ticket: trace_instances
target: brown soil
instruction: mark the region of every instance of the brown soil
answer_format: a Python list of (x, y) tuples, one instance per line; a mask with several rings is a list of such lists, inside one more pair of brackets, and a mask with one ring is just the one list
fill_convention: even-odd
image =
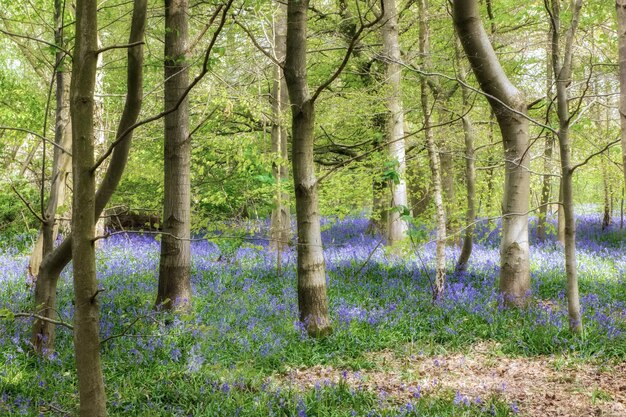
[(435, 394), (443, 392), (457, 392), (472, 401), (479, 397), (485, 400), (495, 395), (510, 403), (516, 403), (522, 416), (543, 417), (585, 417), (592, 416), (615, 417), (626, 417), (626, 363), (600, 365), (584, 364), (567, 357), (522, 357), (512, 358), (501, 355), (496, 343), (482, 343), (472, 347), (469, 353), (437, 356), (411, 355), (397, 355), (389, 350), (367, 355), (374, 364), (374, 369), (357, 372), (348, 372), (328, 366), (319, 366), (303, 369), (294, 369), (279, 378), (281, 383), (304, 389), (329, 382), (336, 383), (343, 379), (350, 385), (386, 395), (391, 399), (401, 402), (406, 402), (414, 398), (417, 391), (423, 394)]

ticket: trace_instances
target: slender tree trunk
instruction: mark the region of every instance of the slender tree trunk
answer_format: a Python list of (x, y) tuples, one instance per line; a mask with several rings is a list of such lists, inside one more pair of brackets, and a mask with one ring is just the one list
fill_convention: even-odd
[(97, 54), (97, 20), (96, 16), (97, 4), (92, 0), (78, 0), (76, 4), (76, 41), (73, 60), (72, 82), (70, 92), (71, 101), (70, 110), (72, 121), (73, 187), (72, 237), (75, 243), (72, 247), (75, 307), (74, 320), (74, 343), (80, 403), (80, 416), (85, 417), (106, 417), (106, 401), (103, 378), (100, 360), (98, 283), (96, 277), (94, 236), (95, 226), (95, 174), (92, 170), (94, 163), (94, 94)]
[[(433, 299), (437, 300), (443, 297), (445, 283), (446, 267), (446, 256), (445, 252), (446, 242), (446, 215), (442, 195), (442, 182), (441, 167), (439, 157), (439, 153), (436, 147), (431, 126), (431, 108), (429, 100), (429, 87), (426, 78), (422, 77), (420, 84), (421, 98), (421, 103), (423, 118), (423, 128), (426, 140), (426, 145), (429, 157), (433, 188), (433, 194), (435, 205), (435, 212), (437, 228), (436, 249), (436, 258), (435, 279), (433, 291)], [(420, 0), (420, 12), (419, 16), (420, 22), (419, 39), (420, 53), (423, 58), (423, 68), (428, 71), (430, 49), (429, 32), (427, 16), (428, 10), (428, 4), (427, 0)]]
[[(475, 203), (475, 191), (476, 175), (474, 149), (474, 130), (469, 115), (465, 113), (471, 106), (468, 95), (469, 93), (467, 88), (462, 86), (463, 113), (465, 114), (462, 119), (465, 149), (465, 172), (467, 192), (467, 204), (465, 232), (461, 252), (458, 259), (456, 267), (457, 272), (465, 271), (473, 249), (474, 225), (476, 216)], [(457, 58), (458, 76), (459, 80), (465, 83), (465, 75), (460, 64), (460, 53), (458, 43), (455, 43), (456, 54)]]
[[(551, 195), (552, 181), (552, 162), (554, 143), (554, 134), (548, 130), (545, 135), (544, 160), (544, 173), (542, 182), (540, 206), (539, 209), (537, 231), (537, 237), (539, 241), (545, 241), (547, 237), (546, 228), (547, 230), (547, 219), (548, 207)], [(551, 24), (548, 33), (548, 48), (547, 52), (548, 58), (546, 61), (546, 100), (549, 108), (546, 114), (546, 124), (550, 125), (550, 111), (553, 93), (553, 72), (551, 58), (552, 31), (553, 31)]]
[(558, 241), (561, 245), (565, 246), (565, 216), (563, 206), (563, 178), (561, 177), (559, 184), (559, 203), (557, 207), (557, 235)]
[[(164, 177), (164, 197), (163, 230), (160, 259), (158, 292), (155, 306), (167, 309), (185, 310), (191, 306), (191, 290), (190, 275), (191, 263), (190, 240), (190, 199), (191, 149), (189, 137), (188, 112), (188, 102), (186, 98), (177, 110), (165, 116)], [(165, 109), (173, 108), (182, 96), (188, 85), (188, 73), (186, 57), (186, 46), (188, 35), (188, 0), (165, 0)]]
[[(273, 165), (273, 174), (277, 185), (274, 206), (271, 216), (270, 235), (270, 245), (279, 252), (288, 246), (291, 236), (288, 194), (283, 191), (283, 183), (288, 179), (288, 161), (287, 130), (283, 124), (284, 115), (288, 110), (288, 94), (281, 66), (275, 65), (274, 70), (274, 81), (272, 93), (272, 106), (274, 122), (272, 126), (272, 153), (281, 160)], [(284, 62), (286, 50), (286, 5), (278, 2), (278, 9), (274, 24), (274, 49), (275, 57), (278, 62)]]
[(386, 135), (390, 159), (395, 162), (399, 180), (390, 184), (392, 200), (391, 209), (388, 215), (387, 244), (393, 246), (407, 237), (408, 223), (402, 218), (402, 214), (407, 205), (405, 148), (404, 131), (404, 115), (402, 101), (401, 73), (400, 60), (401, 60), (398, 35), (398, 19), (396, 5), (396, 0), (383, 0), (385, 17), (382, 24), (383, 52), (386, 62), (386, 78), (388, 87), (387, 103), (388, 119), (386, 125)]
[[(97, 152), (101, 152), (105, 150), (106, 140), (106, 125), (104, 103), (104, 55), (99, 53), (97, 62), (96, 81), (94, 93), (95, 115), (95, 144)], [(103, 236), (105, 232), (105, 223), (103, 217), (98, 216), (96, 220), (96, 236)], [(102, 170), (99, 170), (96, 177), (96, 182), (99, 183), (102, 176), (101, 174)], [(98, 37), (98, 48), (102, 47), (99, 35)], [(100, 240), (96, 240), (96, 246), (99, 244)]]
[(460, 241), (458, 235), (458, 223), (455, 218), (455, 212), (458, 206), (456, 199), (454, 165), (451, 149), (445, 142), (445, 140), (440, 140), (438, 148), (442, 188), (442, 192), (446, 217), (446, 227), (447, 245), (454, 246)]
[[(493, 204), (494, 184), (494, 170), (493, 166), (498, 162), (490, 151), (487, 161), (488, 169), (486, 170), (487, 184), (487, 191), (485, 197), (485, 212), (488, 218), (488, 226), (490, 230), (493, 229), (492, 208)], [(489, 139), (489, 143), (494, 144), (495, 140), (495, 133), (494, 129), (495, 121), (495, 116), (492, 109), (490, 113), (488, 135)]]
[(482, 24), (477, 0), (454, 0), (453, 12), (455, 27), (482, 90), (491, 96), (489, 102), (496, 116), (503, 138), (505, 165), (505, 175), (501, 248), (500, 290), (507, 305), (522, 306), (526, 304), (530, 288), (528, 225), (528, 216), (530, 185), (530, 179), (528, 170), (529, 156), (527, 149), (529, 143), (527, 111), (523, 94), (509, 81), (500, 64)]
[(298, 242), (297, 273), (298, 279), (298, 303), (300, 319), (305, 325), (309, 336), (320, 337), (328, 334), (332, 331), (328, 311), (325, 266), (321, 237), (320, 217), (318, 209), (318, 184), (315, 176), (314, 155), (314, 138), (313, 134), (315, 118), (314, 103), (309, 92), (307, 76), (307, 12), (309, 0), (288, 0), (287, 48), (284, 72), (287, 84), (292, 112), (292, 158), (296, 203)]
[[(380, 174), (380, 166), (377, 165), (372, 175), (372, 213), (369, 220), (367, 232), (373, 235), (385, 231), (389, 221), (388, 219), (389, 211), (388, 186), (386, 182), (379, 178)], [(375, 142), (374, 146), (378, 146), (378, 142)]]
[[(387, 232), (389, 209), (389, 193), (387, 181), (382, 178), (381, 173), (379, 159), (381, 153), (376, 152), (374, 160), (376, 161), (372, 169), (372, 203), (371, 214), (368, 225), (367, 232), (371, 234), (383, 233)], [(382, 115), (374, 115), (373, 125), (381, 132), (385, 131), (385, 126), (387, 122)], [(375, 138), (372, 143), (373, 148), (378, 148), (381, 144), (379, 139)]]
[(626, 185), (626, 0), (616, 0), (616, 6), (618, 29), (619, 63), (620, 100), (619, 106), (621, 133), (621, 139), (622, 155), (624, 180)]
[(602, 164), (603, 185), (604, 193), (604, 205), (602, 225), (602, 230), (604, 230), (610, 226), (612, 222), (611, 197), (611, 193), (609, 181), (608, 174), (605, 161)]
[[(69, 236), (56, 249), (45, 256), (40, 266), (38, 278), (35, 287), (35, 311), (47, 318), (56, 318), (56, 292), (58, 280), (61, 272), (72, 258), (73, 237)], [(143, 87), (143, 45), (138, 45), (128, 49), (127, 94), (125, 105), (119, 124), (116, 137), (121, 138), (121, 134), (136, 123), (142, 105)], [(132, 131), (123, 137), (113, 151), (106, 173), (95, 197), (95, 205), (94, 218), (99, 217), (118, 185), (127, 162), (132, 138)], [(35, 319), (33, 324), (32, 335), (32, 342), (38, 352), (49, 352), (53, 350), (55, 337), (55, 327), (48, 321)], [(134, 4), (131, 31), (129, 44), (140, 42), (144, 37), (147, 4), (146, 0), (135, 0)]]
[(573, 4), (571, 23), (568, 29), (564, 50), (561, 59), (560, 44), (560, 0), (552, 0), (550, 14), (553, 27), (552, 36), (552, 57), (553, 71), (556, 77), (557, 103), (557, 113), (559, 121), (558, 139), (560, 152), (562, 179), (561, 183), (565, 241), (565, 262), (567, 281), (568, 312), (571, 332), (582, 333), (582, 325), (576, 264), (575, 234), (576, 230), (573, 196), (573, 184), (572, 180), (573, 170), (571, 160), (571, 144), (569, 136), (570, 116), (568, 105), (569, 97), (567, 86), (571, 83), (572, 71), (573, 40), (578, 24), (578, 19), (582, 5), (582, 0), (573, 0)]
[[(66, 181), (68, 176), (71, 163), (71, 155), (54, 146), (53, 167), (49, 197), (44, 215), (44, 221), (29, 260), (29, 275), (36, 279), (39, 273), (40, 265), (44, 256), (51, 252), (58, 232), (58, 224), (56, 218), (57, 209), (65, 202)], [(71, 146), (71, 127), (69, 111), (69, 89), (71, 76), (64, 63), (65, 57), (63, 51), (56, 51), (56, 100), (55, 141), (62, 149), (69, 150)], [(55, 43), (61, 46), (65, 45), (64, 34), (63, 11), (64, 2), (60, 0), (55, 0)], [(39, 342), (34, 346), (40, 346)]]

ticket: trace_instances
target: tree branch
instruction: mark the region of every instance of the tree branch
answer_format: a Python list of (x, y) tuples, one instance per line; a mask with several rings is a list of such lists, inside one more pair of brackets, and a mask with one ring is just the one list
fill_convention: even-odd
[(202, 70), (187, 87), (176, 104), (171, 108), (164, 111), (158, 114), (147, 118), (135, 123), (122, 132), (114, 142), (109, 146), (105, 152), (95, 163), (92, 169), (92, 172), (96, 170), (111, 154), (117, 145), (121, 143), (130, 132), (141, 126), (160, 119), (176, 111), (184, 101), (192, 89), (202, 80), (209, 70), (208, 66), (210, 54), (225, 24), (228, 11), (235, 0), (229, 0), (226, 6), (220, 5), (212, 16), (210, 22), (213, 22), (222, 10), (221, 20), (217, 28), (205, 53)]
[(125, 49), (130, 48), (136, 46), (143, 45), (146, 43), (143, 41), (137, 41), (139, 42), (134, 42), (129, 44), (119, 45), (114, 45), (106, 47), (104, 47), (95, 51), (95, 54), (100, 54), (110, 50), (117, 49)]

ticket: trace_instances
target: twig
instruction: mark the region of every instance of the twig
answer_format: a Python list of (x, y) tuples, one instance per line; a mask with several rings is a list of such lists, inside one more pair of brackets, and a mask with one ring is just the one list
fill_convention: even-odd
[(75, 328), (70, 324), (62, 321), (56, 320), (43, 316), (33, 313), (12, 313), (11, 315), (16, 318), (20, 317), (35, 318), (39, 320), (62, 326), (72, 330)]
[(71, 152), (55, 142), (55, 141), (48, 138), (36, 132), (27, 129), (14, 127), (4, 126), (0, 126), (0, 131), (7, 130), (22, 132), (28, 133), (33, 135), (51, 144), (55, 147), (71, 156), (72, 156)]

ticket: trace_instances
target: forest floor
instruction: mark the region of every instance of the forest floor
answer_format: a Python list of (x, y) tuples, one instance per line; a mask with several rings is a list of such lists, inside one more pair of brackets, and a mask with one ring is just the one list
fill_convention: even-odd
[(373, 364), (372, 369), (350, 372), (330, 366), (318, 366), (291, 370), (277, 377), (276, 382), (291, 387), (307, 390), (321, 384), (345, 382), (350, 386), (378, 393), (383, 392), (392, 399), (404, 404), (422, 395), (434, 395), (447, 391), (455, 392), (455, 402), (476, 402), (496, 395), (515, 405), (522, 416), (563, 417), (626, 417), (626, 362), (597, 365), (562, 356), (508, 357), (502, 354), (497, 343), (485, 342), (473, 345), (468, 352), (434, 356), (426, 355), (403, 354), (390, 350), (368, 354)]
[[(446, 251), (448, 271), (444, 298), (433, 303), (431, 289), (435, 253), (430, 234), (424, 230), (422, 242), (405, 248), (403, 253), (385, 250), (380, 237), (367, 234), (367, 218), (324, 219), (323, 231), (332, 335), (318, 341), (307, 337), (298, 318), (296, 264), (297, 254), (293, 246), (281, 254), (281, 267), (259, 231), (267, 230), (267, 223), (251, 224), (226, 235), (248, 234), (245, 240), (213, 239), (193, 243), (193, 310), (187, 314), (171, 315), (154, 310), (160, 243), (154, 236), (138, 234), (111, 236), (98, 247), (97, 274), (102, 288), (100, 330), (103, 339), (102, 360), (110, 417), (553, 417), (626, 417), (626, 231), (614, 226), (602, 231), (599, 215), (578, 217), (577, 250), (584, 338), (571, 334), (568, 327), (563, 250), (553, 237), (539, 243), (531, 230), (532, 299), (526, 309), (505, 309), (498, 288), (499, 227), (479, 226), (476, 232), (476, 242), (467, 272), (454, 273), (454, 263), (460, 249), (450, 246)], [(72, 333), (65, 328), (57, 329), (55, 352), (45, 359), (32, 354), (29, 319), (0, 319), (0, 417), (55, 417), (76, 415), (78, 406)], [(0, 311), (27, 312), (32, 308), (32, 286), (25, 280), (28, 248), (18, 248), (15, 239), (0, 242)], [(71, 268), (60, 277), (57, 308), (60, 318), (70, 323), (74, 314)]]

